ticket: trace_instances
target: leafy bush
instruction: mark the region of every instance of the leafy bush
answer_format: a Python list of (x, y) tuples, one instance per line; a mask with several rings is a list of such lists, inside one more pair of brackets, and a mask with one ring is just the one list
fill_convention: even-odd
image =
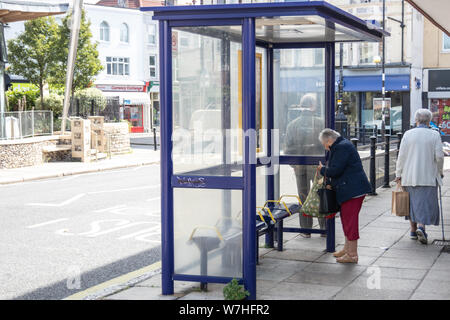
[(44, 104), (45, 105), (41, 106), (40, 99), (36, 100), (36, 109), (43, 110), (49, 110), (53, 111), (53, 115), (55, 119), (61, 116), (62, 116), (63, 104), (63, 100), (64, 100), (63, 96), (52, 93), (48, 96), (44, 96)]
[(95, 106), (95, 110), (99, 111), (103, 111), (107, 104), (107, 100), (103, 95), (102, 91), (96, 88), (85, 88), (87, 89), (78, 90), (74, 95), (74, 104), (77, 100), (79, 104), (79, 109), (81, 114), (90, 114), (89, 110), (90, 110), (93, 105)]
[(20, 89), (16, 88), (18, 89), (10, 90), (6, 91), (6, 95), (8, 103), (8, 111), (18, 111), (19, 107), (19, 100), (23, 99), (25, 97), (26, 101), (26, 105), (24, 111), (29, 110), (31, 110), (35, 105), (36, 100), (39, 98), (39, 90), (37, 89), (32, 89), (26, 90)]
[(223, 292), (225, 300), (242, 300), (251, 294), (248, 291), (244, 290), (244, 286), (239, 284), (238, 279), (234, 279), (224, 287)]

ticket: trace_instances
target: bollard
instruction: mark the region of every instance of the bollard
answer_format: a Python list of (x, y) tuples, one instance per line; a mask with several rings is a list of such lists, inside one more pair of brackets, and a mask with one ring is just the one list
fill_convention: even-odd
[(91, 103), (91, 110), (90, 114), (91, 116), (95, 116), (94, 111), (94, 101), (92, 98)]
[(358, 149), (358, 139), (356, 138), (352, 138), (351, 141), (353, 144), (356, 150)]
[(389, 164), (390, 166), (389, 160), (390, 154), (390, 135), (385, 135), (385, 149), (384, 168), (384, 183), (383, 188), (390, 188), (390, 183), (389, 185), (390, 179), (390, 169)]
[(374, 136), (369, 137), (371, 141), (370, 156), (370, 182), (372, 187), (372, 191), (369, 195), (377, 195), (376, 190), (376, 139), (378, 139)]
[(153, 128), (154, 145), (154, 149), (156, 152), (157, 148), (157, 143), (156, 132), (156, 128)]
[(362, 127), (362, 144), (365, 145), (366, 143), (366, 127), (364, 124)]
[(400, 132), (398, 132), (397, 135), (398, 139), (397, 146), (397, 157), (398, 157), (400, 150), (401, 143), (402, 137), (403, 134)]

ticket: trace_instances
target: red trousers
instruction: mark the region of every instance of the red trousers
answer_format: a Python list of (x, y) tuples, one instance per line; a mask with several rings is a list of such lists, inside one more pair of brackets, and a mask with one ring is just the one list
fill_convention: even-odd
[(359, 239), (359, 214), (365, 195), (360, 197), (351, 199), (342, 203), (341, 208), (340, 215), (344, 233), (347, 239), (351, 241)]

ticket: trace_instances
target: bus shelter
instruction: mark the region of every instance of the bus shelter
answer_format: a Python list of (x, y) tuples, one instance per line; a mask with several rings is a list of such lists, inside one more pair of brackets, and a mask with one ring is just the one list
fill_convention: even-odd
[(162, 294), (174, 294), (174, 281), (198, 281), (204, 286), (208, 283), (227, 283), (236, 277), (250, 293), (250, 299), (256, 299), (256, 267), (258, 259), (258, 235), (265, 234), (267, 246), (273, 246), (275, 237), (279, 251), (282, 250), (283, 232), (299, 232), (326, 234), (326, 251), (335, 251), (334, 218), (326, 219), (323, 229), (283, 226), (283, 218), (298, 214), (306, 195), (298, 190), (309, 190), (309, 182), (319, 161), (325, 162), (325, 152), (318, 140), (318, 133), (324, 128), (334, 128), (335, 106), (335, 42), (362, 41), (379, 42), (384, 33), (373, 25), (322, 1), (300, 2), (188, 6), (148, 7), (140, 10), (153, 11), (153, 19), (159, 20), (161, 123)]

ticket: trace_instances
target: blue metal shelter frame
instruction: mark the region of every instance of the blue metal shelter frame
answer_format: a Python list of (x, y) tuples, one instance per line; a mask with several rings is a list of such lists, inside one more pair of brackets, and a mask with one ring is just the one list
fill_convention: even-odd
[[(223, 26), (242, 26), (242, 84), (243, 130), (255, 129), (255, 60), (256, 46), (265, 48), (267, 56), (267, 85), (265, 89), (267, 97), (267, 121), (266, 126), (268, 130), (274, 129), (274, 112), (273, 63), (274, 49), (313, 48), (325, 48), (325, 126), (334, 129), (335, 101), (335, 54), (334, 43), (344, 41), (381, 41), (383, 34), (379, 29), (323, 1), (306, 2), (269, 3), (230, 5), (179, 6), (140, 8), (144, 11), (153, 11), (153, 18), (159, 21), (161, 117), (161, 193), (162, 227), (162, 294), (167, 295), (174, 294), (174, 280), (191, 281), (206, 283), (228, 283), (232, 278), (211, 276), (180, 274), (174, 273), (174, 188), (200, 188), (195, 184), (187, 184), (181, 182), (195, 180), (199, 175), (174, 175), (172, 157), (173, 94), (172, 89), (172, 27)], [(256, 167), (262, 163), (253, 164), (249, 161), (256, 151), (248, 136), (244, 136), (243, 146), (244, 154), (243, 173), (242, 177), (221, 176), (203, 176), (201, 189), (242, 190), (242, 243), (243, 255), (241, 280), (250, 294), (250, 299), (256, 299), (256, 264), (257, 236), (255, 215), (256, 209)], [(325, 32), (320, 38), (304, 42), (301, 38), (287, 41), (270, 41), (265, 38), (257, 38), (255, 31), (257, 18), (272, 19), (290, 16), (315, 16), (325, 20)], [(333, 252), (335, 247), (334, 226), (334, 218), (327, 220), (327, 231), (295, 228), (283, 228), (284, 232), (304, 232), (327, 233), (327, 251)], [(282, 156), (279, 157), (279, 165), (293, 164), (312, 165), (324, 160), (324, 157), (310, 156)], [(274, 199), (274, 176), (270, 174), (267, 178), (267, 199)], [(271, 134), (267, 138), (268, 151), (266, 156), (271, 157), (272, 147)], [(344, 28), (347, 36), (339, 38), (335, 32), (339, 27)], [(273, 245), (273, 237), (269, 233), (266, 237), (267, 243)]]

